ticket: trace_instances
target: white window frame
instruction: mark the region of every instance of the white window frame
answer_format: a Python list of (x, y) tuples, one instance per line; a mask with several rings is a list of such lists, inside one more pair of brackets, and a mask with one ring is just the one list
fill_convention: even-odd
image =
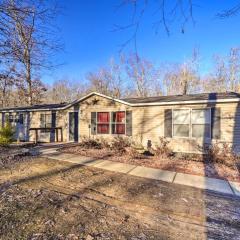
[[(126, 135), (126, 127), (127, 129), (126, 124), (126, 111), (122, 111), (121, 110), (117, 111), (112, 111), (116, 113), (119, 112), (124, 112), (125, 116), (125, 120), (124, 123), (120, 122), (113, 122), (112, 115), (112, 113), (110, 118), (111, 124), (111, 130), (110, 131), (112, 135)], [(125, 126), (125, 132), (122, 134), (112, 133), (112, 126), (113, 124), (117, 125), (118, 124), (124, 124)]]
[[(191, 120), (190, 118), (191, 126), (191, 138), (194, 139), (210, 139), (212, 138), (211, 134), (212, 136), (212, 120), (211, 118), (212, 114), (211, 110), (212, 111), (211, 107), (206, 107), (202, 108), (192, 108), (191, 111)], [(210, 120), (209, 125), (210, 125), (209, 129), (210, 133), (209, 132), (209, 137), (203, 137), (205, 136), (201, 137), (193, 137), (192, 134), (192, 110), (208, 110), (209, 108), (210, 116)], [(201, 124), (204, 125), (206, 124)]]
[[(172, 134), (173, 138), (182, 138), (187, 139), (191, 138), (191, 126), (190, 128), (191, 124), (191, 109), (189, 108), (174, 108), (176, 109), (172, 109)], [(188, 137), (182, 136), (175, 136), (174, 133), (174, 124), (175, 126), (174, 121), (174, 110), (188, 110), (189, 112), (189, 119), (190, 117), (189, 122), (188, 126), (189, 124), (189, 135)]]
[[(42, 128), (47, 128), (51, 128), (52, 126), (52, 114), (50, 113), (40, 113), (40, 129), (41, 127), (42, 129), (41, 124), (41, 114), (44, 114), (44, 127)], [(46, 116), (49, 115), (50, 115), (50, 122), (51, 126), (49, 127), (46, 125), (48, 124), (50, 124), (46, 122)]]
[[(172, 138), (190, 139), (202, 139), (205, 137), (193, 137), (192, 134), (192, 110), (203, 110), (210, 109), (210, 126), (209, 130), (210, 132), (209, 136), (211, 136), (208, 138), (207, 136), (206, 139), (211, 139), (212, 138), (211, 134), (212, 130), (212, 122), (211, 115), (212, 115), (211, 111), (212, 111), (211, 107), (205, 107), (201, 108), (197, 107), (199, 108), (172, 108)], [(176, 110), (189, 110), (190, 117), (189, 124), (189, 135), (188, 137), (180, 136), (175, 136), (174, 133), (174, 122), (173, 118), (174, 120), (173, 111)]]

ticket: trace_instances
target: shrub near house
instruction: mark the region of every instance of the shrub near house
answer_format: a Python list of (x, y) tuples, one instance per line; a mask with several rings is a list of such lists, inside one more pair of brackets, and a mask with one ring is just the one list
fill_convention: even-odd
[(239, 159), (230, 146), (224, 144), (224, 147), (220, 146), (220, 143), (216, 143), (207, 149), (204, 154), (196, 153), (174, 153), (169, 145), (169, 141), (165, 137), (160, 137), (157, 144), (147, 150), (142, 146), (141, 148), (128, 137), (123, 137), (115, 136), (112, 140), (107, 142), (104, 138), (83, 138), (79, 144), (74, 146), (67, 146), (61, 149), (60, 152), (72, 153), (97, 159), (103, 159), (118, 162), (126, 163), (134, 165), (161, 169), (171, 171), (200, 175), (240, 182), (239, 167)]
[(6, 123), (6, 125), (0, 129), (0, 145), (6, 145), (10, 144), (13, 141), (14, 131), (13, 127), (9, 124), (11, 123)]

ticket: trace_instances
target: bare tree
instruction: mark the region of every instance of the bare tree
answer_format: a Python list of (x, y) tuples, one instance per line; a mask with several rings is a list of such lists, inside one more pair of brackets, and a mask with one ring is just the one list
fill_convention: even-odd
[(98, 69), (97, 71), (88, 73), (87, 76), (89, 91), (97, 91), (104, 94), (117, 98), (121, 98), (122, 96), (126, 96), (129, 91), (128, 82), (126, 81), (126, 77), (124, 63), (125, 65), (124, 58), (121, 56), (118, 62), (116, 61), (112, 58), (107, 65)]
[(87, 78), (89, 91), (97, 91), (110, 96), (118, 98), (124, 97), (135, 96), (143, 97), (162, 94), (162, 84), (161, 73), (160, 68), (157, 67), (152, 63), (146, 59), (143, 59), (134, 54), (131, 54), (127, 56), (122, 56), (117, 61), (113, 59), (110, 60), (109, 64), (97, 70), (97, 71), (88, 73)]
[(44, 87), (39, 78), (39, 70), (46, 69), (52, 67), (52, 65), (49, 60), (54, 52), (60, 49), (60, 46), (55, 36), (56, 31), (54, 28), (53, 23), (57, 13), (56, 4), (52, 5), (41, 0), (5, 0), (0, 3), (0, 22), (4, 23), (1, 32), (0, 30), (1, 37), (4, 41), (4, 46), (2, 47), (2, 51), (5, 56), (18, 62), (17, 68), (22, 77), (22, 87), (25, 91), (25, 95), (28, 99), (28, 104), (32, 105), (39, 100), (39, 92), (44, 91)]
[(215, 55), (213, 59), (213, 67), (209, 74), (205, 78), (203, 81), (203, 86), (205, 91), (209, 91), (222, 92), (230, 91), (239, 92), (240, 90), (240, 49), (238, 48), (231, 48), (228, 55), (227, 56), (223, 56)]
[(230, 91), (239, 92), (240, 90), (240, 48), (231, 48), (230, 51), (228, 58), (228, 69), (229, 89)]
[(91, 91), (95, 91), (99, 92), (103, 94), (110, 95), (110, 84), (106, 77), (106, 69), (102, 68), (101, 68), (94, 72), (89, 72), (86, 77), (89, 83), (89, 90)]
[(232, 7), (229, 8), (222, 11), (218, 13), (217, 12), (217, 17), (221, 18), (222, 19), (223, 19), (235, 16), (239, 14), (240, 10), (240, 2), (237, 3), (237, 4)]
[(199, 56), (198, 52), (194, 48), (193, 52), (192, 57), (183, 63), (181, 64), (170, 64), (167, 69), (164, 78), (164, 86), (166, 94), (169, 95), (180, 94), (185, 95), (187, 94), (199, 92), (200, 88), (201, 88), (200, 83), (200, 77), (198, 72), (199, 64)]
[(45, 102), (56, 103), (71, 102), (83, 96), (87, 91), (87, 87), (83, 84), (80, 82), (73, 82), (66, 78), (63, 79), (59, 80), (58, 80), (54, 82), (51, 86), (49, 86), (48, 90), (45, 95)]
[(186, 25), (188, 22), (195, 23), (193, 16), (193, 7), (195, 6), (191, 0), (176, 0), (172, 1), (160, 0), (122, 0), (118, 8), (122, 8), (124, 6), (132, 6), (133, 12), (129, 24), (125, 25), (117, 25), (116, 23), (113, 31), (117, 31), (130, 30), (131, 34), (129, 38), (121, 45), (120, 52), (128, 45), (132, 42), (134, 43), (135, 52), (138, 52), (137, 47), (137, 39), (138, 33), (142, 25), (145, 21), (144, 17), (148, 11), (154, 11), (152, 19), (153, 30), (157, 34), (162, 26), (166, 33), (170, 36), (170, 28), (175, 22), (180, 26), (180, 30), (183, 34), (185, 31)]
[(157, 68), (149, 61), (145, 59), (141, 58), (136, 54), (131, 54), (126, 60), (125, 65), (126, 63), (126, 71), (128, 76), (130, 80), (134, 86), (134, 91), (136, 96), (141, 97), (145, 97), (149, 96), (154, 95), (154, 93), (162, 94), (161, 84), (159, 84), (160, 77), (160, 73), (158, 68)]
[(126, 84), (126, 80), (124, 74), (124, 57), (122, 56), (120, 56), (119, 63), (118, 63), (112, 58), (110, 59), (109, 66), (107, 71), (105, 71), (106, 75), (106, 79), (107, 78), (110, 84), (110, 93), (113, 97), (120, 98), (125, 95), (128, 88)]
[(204, 81), (204, 90), (207, 92), (226, 92), (228, 88), (227, 86), (228, 84), (228, 71), (226, 63), (223, 57), (216, 55), (213, 57), (214, 64), (213, 68), (208, 76), (207, 75)]
[[(119, 5), (117, 9), (121, 9), (124, 7), (132, 6), (132, 14), (128, 24), (124, 25), (115, 24), (113, 32), (120, 31), (126, 31), (130, 32), (129, 38), (124, 42), (121, 45), (120, 51), (123, 51), (124, 48), (132, 42), (134, 46), (135, 52), (138, 52), (137, 43), (138, 33), (143, 26), (146, 21), (147, 20), (152, 22), (153, 30), (157, 35), (162, 28), (168, 36), (171, 32), (171, 28), (175, 25), (180, 32), (184, 34), (186, 30), (187, 25), (190, 24), (195, 25), (196, 21), (194, 17), (194, 13), (195, 9), (201, 4), (201, 9), (204, 9), (203, 3), (201, 1), (187, 0), (174, 0), (170, 1), (164, 0), (120, 0)], [(222, 10), (218, 10), (212, 14), (220, 19), (224, 19), (238, 15), (240, 12), (240, 2), (238, 1), (235, 6), (231, 6), (232, 2), (228, 9)], [(150, 19), (145, 19), (145, 15), (150, 13), (151, 15)]]
[(10, 99), (10, 95), (13, 87), (16, 82), (16, 71), (15, 66), (10, 66), (7, 64), (8, 66), (3, 69), (0, 74), (0, 91), (1, 107), (5, 107), (9, 106), (11, 100)]

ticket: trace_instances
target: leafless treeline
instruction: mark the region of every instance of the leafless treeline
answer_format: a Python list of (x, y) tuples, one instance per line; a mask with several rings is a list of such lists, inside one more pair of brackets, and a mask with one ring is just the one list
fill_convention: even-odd
[[(136, 53), (122, 56), (117, 59), (112, 59), (104, 66), (87, 74), (85, 79), (73, 82), (68, 79), (59, 80), (50, 86), (46, 86), (41, 82), (41, 77), (45, 70), (48, 70), (57, 65), (56, 61), (50, 61), (62, 47), (58, 37), (58, 28), (54, 24), (60, 8), (53, 1), (35, 0), (0, 0), (0, 107), (29, 105), (46, 102), (66, 102), (71, 101), (91, 91), (95, 91), (119, 98), (130, 96), (143, 97), (157, 95), (188, 94), (202, 92), (216, 92), (233, 91), (240, 92), (240, 48), (232, 48), (227, 56), (214, 56), (212, 66), (208, 73), (201, 73), (201, 61), (199, 52), (194, 50), (192, 56), (181, 63), (163, 63), (158, 65)], [(193, 1), (171, 1), (170, 8), (166, 5), (168, 1), (158, 0), (153, 7), (157, 6), (159, 20), (156, 24), (156, 32), (163, 23), (165, 30), (169, 34), (169, 25), (171, 18), (176, 19), (176, 15), (181, 16), (181, 31), (185, 32), (185, 26), (188, 21), (194, 22), (193, 15)], [(136, 42), (137, 32), (146, 9), (153, 1), (127, 0), (123, 3), (133, 4), (134, 8), (133, 21), (128, 27), (115, 27), (121, 30), (128, 28), (135, 29), (132, 37), (125, 43), (123, 47), (131, 41), (135, 41), (135, 52), (137, 52)], [(221, 19), (239, 13), (239, 5), (218, 14)]]
[(117, 60), (111, 59), (107, 65), (87, 74), (84, 80), (77, 82), (72, 82), (67, 79), (57, 81), (47, 90), (45, 99), (49, 102), (66, 102), (71, 101), (91, 91), (95, 91), (118, 98), (129, 97), (143, 97), (161, 95), (190, 94), (204, 92), (222, 92), (231, 91), (240, 92), (240, 48), (231, 48), (229, 52), (226, 56), (214, 55), (212, 61), (212, 66), (207, 73), (203, 74), (200, 67), (202, 63), (199, 52), (194, 50), (191, 57), (182, 63), (164, 63), (157, 65), (146, 59), (140, 57), (135, 54), (131, 54), (127, 56), (122, 56)]

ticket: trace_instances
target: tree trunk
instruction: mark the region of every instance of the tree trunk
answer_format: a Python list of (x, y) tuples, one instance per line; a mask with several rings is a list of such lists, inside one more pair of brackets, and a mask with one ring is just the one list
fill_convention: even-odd
[(32, 86), (31, 69), (31, 63), (29, 49), (25, 49), (25, 53), (24, 55), (25, 61), (26, 75), (26, 79), (28, 91), (28, 103), (29, 105), (33, 105), (33, 97)]
[(31, 69), (28, 65), (27, 67), (26, 72), (26, 79), (28, 86), (28, 101), (29, 105), (33, 105), (33, 99), (32, 88), (31, 73)]

